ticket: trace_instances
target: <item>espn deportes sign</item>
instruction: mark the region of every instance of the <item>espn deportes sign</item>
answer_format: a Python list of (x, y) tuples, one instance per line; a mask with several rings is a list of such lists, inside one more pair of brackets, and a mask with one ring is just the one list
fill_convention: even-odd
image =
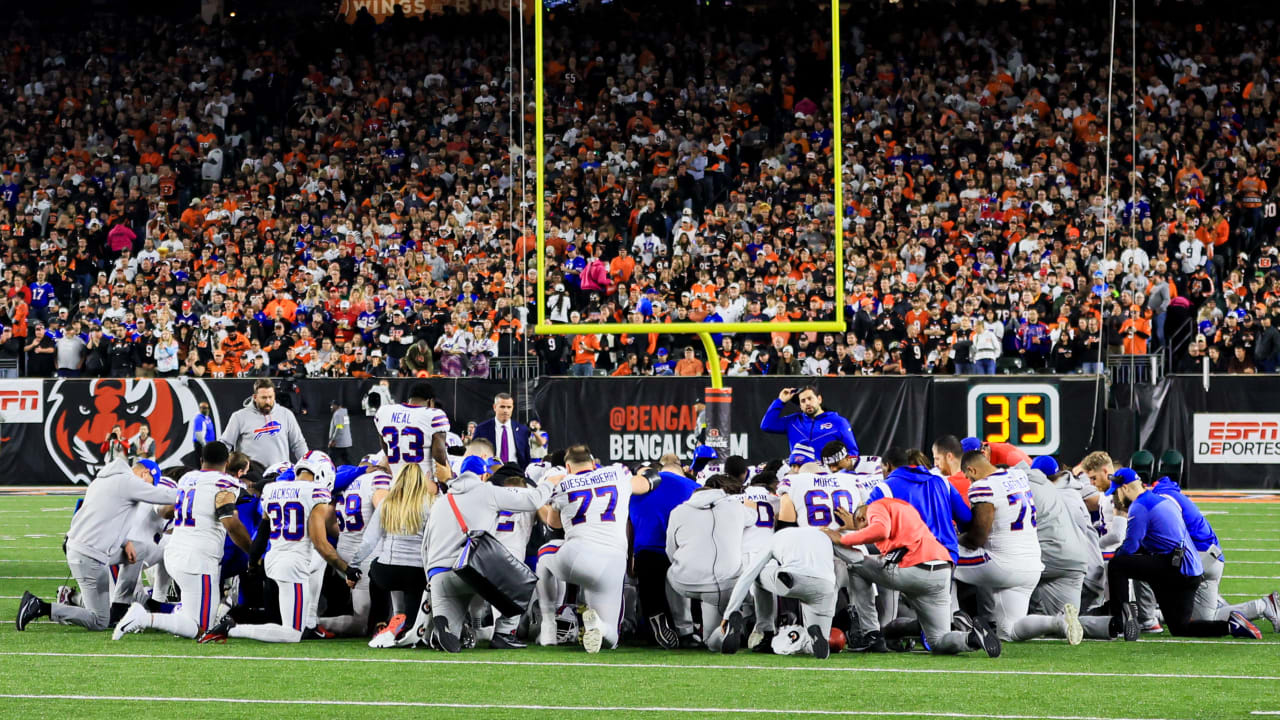
[(40, 379), (33, 380), (12, 380), (0, 381), (0, 424), (19, 423), (43, 423), (45, 415), (45, 404), (43, 396), (43, 384)]
[(1194, 417), (1193, 432), (1194, 462), (1205, 464), (1280, 464), (1280, 414), (1234, 413), (1197, 413)]

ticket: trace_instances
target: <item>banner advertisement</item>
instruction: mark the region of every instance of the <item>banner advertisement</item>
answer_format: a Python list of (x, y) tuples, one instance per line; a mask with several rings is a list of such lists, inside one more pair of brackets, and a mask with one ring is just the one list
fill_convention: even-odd
[(9, 379), (0, 381), (0, 424), (38, 424), (43, 422), (45, 406), (43, 395), (43, 381), (38, 379)]
[(1280, 414), (1224, 413), (1197, 413), (1194, 417), (1193, 427), (1194, 463), (1236, 464), (1280, 464)]
[[(708, 378), (542, 378), (526, 384), (500, 380), (430, 378), (440, 408), (447, 413), (454, 433), (464, 436), (469, 425), (491, 418), (494, 395), (508, 392), (516, 398), (515, 418), (524, 422), (537, 418), (548, 432), (552, 451), (585, 442), (602, 462), (656, 461), (669, 453), (688, 463), (698, 444), (718, 445), (718, 452), (760, 462), (789, 454), (787, 436), (760, 431), (761, 419), (784, 388), (800, 389), (815, 379), (800, 377), (726, 378), (724, 393), (708, 393)], [(249, 403), (254, 381), (245, 379), (220, 380), (107, 378), (95, 380), (17, 380), (0, 382), (0, 484), (86, 484), (106, 463), (113, 436), (131, 444), (145, 433), (155, 441), (156, 460), (166, 469), (194, 463), (196, 418), (205, 406), (218, 433), (233, 413)], [(1101, 382), (1094, 378), (1003, 377), (999, 378), (860, 377), (816, 379), (822, 407), (849, 419), (861, 455), (880, 455), (892, 445), (929, 451), (932, 440), (946, 434), (1012, 442), (1033, 455), (1054, 453), (1065, 463), (1076, 463), (1091, 449), (1106, 448)], [(380, 442), (371, 419), (380, 403), (404, 401), (416, 379), (276, 379), (276, 403), (294, 412), (310, 449), (327, 449), (332, 401), (346, 408), (350, 415), (354, 457), (377, 450)], [(779, 409), (783, 415), (801, 412), (795, 399)]]
[(1269, 423), (1280, 420), (1280, 385), (1273, 377), (1256, 375), (1212, 375), (1207, 385), (1201, 375), (1172, 375), (1164, 378), (1155, 388), (1150, 400), (1139, 413), (1139, 447), (1150, 450), (1158, 459), (1165, 450), (1178, 449), (1185, 457), (1184, 486), (1199, 489), (1223, 488), (1240, 489), (1280, 489), (1280, 458), (1276, 454), (1276, 428), (1263, 425), (1252, 426), (1241, 423)]

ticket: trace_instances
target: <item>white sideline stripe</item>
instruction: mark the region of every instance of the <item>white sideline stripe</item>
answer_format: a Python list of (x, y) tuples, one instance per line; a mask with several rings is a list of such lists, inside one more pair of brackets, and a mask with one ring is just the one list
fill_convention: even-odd
[(64, 576), (0, 576), (0, 580), (51, 580), (64, 579)]
[(1241, 552), (1257, 552), (1280, 553), (1280, 547), (1272, 548), (1240, 548), (1230, 547), (1225, 551), (1230, 553)]
[(0, 698), (42, 700), (92, 700), (105, 701), (201, 703), (362, 707), (398, 707), (482, 710), (486, 709), (588, 712), (634, 712), (704, 714), (758, 714), (830, 716), (928, 717), (991, 720), (1159, 720), (1148, 718), (1108, 718), (1092, 716), (1027, 715), (913, 711), (877, 711), (797, 709), (707, 708), (638, 706), (560, 706), (524, 704), (417, 702), (413, 701), (357, 701), (324, 699), (310, 700), (288, 699), (277, 700), (267, 699), (119, 696), (92, 695), (0, 694)]
[(1266, 565), (1275, 565), (1280, 564), (1280, 561), (1249, 561), (1235, 560), (1233, 559), (1229, 562), (1233, 565), (1247, 564)]
[(1280, 580), (1280, 576), (1266, 576), (1244, 575), (1223, 575), (1223, 579), (1255, 579), (1276, 580)]
[(1280, 711), (1251, 711), (1251, 715), (1264, 716), (1275, 716), (1280, 715)]
[(34, 560), (12, 559), (0, 559), (0, 563), (12, 563), (35, 564), (49, 564), (62, 565), (66, 563), (64, 561), (44, 560)]
[[(396, 658), (308, 657), (283, 657), (159, 654), (28, 652), (0, 652), (0, 656), (81, 658), (111, 658), (130, 659), (251, 661), (272, 662), (327, 662), (350, 663), (501, 666), (545, 667), (695, 670), (720, 670), (735, 671), (748, 670), (767, 671), (790, 670), (814, 672), (887, 674), (896, 673), (934, 675), (984, 675), (1064, 677), (1068, 676), (1129, 678), (1280, 681), (1280, 676), (1196, 674), (1170, 673), (1118, 673), (1006, 670), (966, 670), (944, 669), (799, 666), (788, 667), (745, 665), (727, 665), (652, 663), (621, 663), (537, 661), (460, 660)], [(1278, 644), (1253, 642), (1252, 644)]]

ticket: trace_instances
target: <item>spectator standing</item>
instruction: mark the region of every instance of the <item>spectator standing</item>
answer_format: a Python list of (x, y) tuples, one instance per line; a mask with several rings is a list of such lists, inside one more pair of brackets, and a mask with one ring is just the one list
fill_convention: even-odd
[(353, 444), (349, 413), (339, 400), (335, 399), (330, 402), (331, 417), (328, 435), (328, 442), (329, 454), (335, 465), (349, 465), (351, 448)]
[(79, 336), (79, 323), (74, 323), (68, 332), (63, 333), (56, 342), (56, 368), (58, 377), (69, 378), (80, 377), (83, 366), (87, 346)]

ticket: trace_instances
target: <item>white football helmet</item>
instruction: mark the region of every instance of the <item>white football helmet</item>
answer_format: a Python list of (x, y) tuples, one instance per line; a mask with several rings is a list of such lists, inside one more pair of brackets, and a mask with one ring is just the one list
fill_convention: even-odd
[(322, 451), (312, 450), (305, 455), (294, 466), (295, 476), (303, 471), (309, 471), (313, 476), (314, 482), (330, 490), (333, 490), (336, 474), (336, 469), (330, 457)]
[(812, 640), (805, 628), (798, 625), (791, 625), (778, 628), (771, 645), (776, 655), (791, 655), (806, 654), (812, 652)]
[(280, 462), (268, 467), (263, 471), (263, 478), (269, 482), (277, 478), (281, 475), (292, 470), (293, 466), (287, 462)]

